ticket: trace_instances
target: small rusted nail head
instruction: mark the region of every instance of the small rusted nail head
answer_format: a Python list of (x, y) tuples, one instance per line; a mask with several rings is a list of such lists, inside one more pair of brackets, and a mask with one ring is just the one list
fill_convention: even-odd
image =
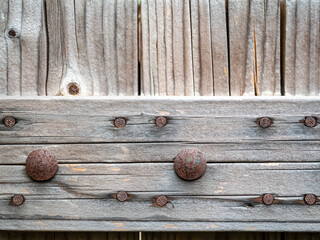
[(308, 205), (314, 205), (317, 201), (317, 199), (315, 195), (311, 194), (306, 194), (304, 197), (304, 202)]
[(264, 194), (262, 200), (265, 205), (271, 205), (273, 203), (274, 199), (273, 195), (268, 193), (269, 194)]
[(308, 116), (310, 117), (306, 117), (304, 122), (305, 124), (305, 126), (310, 127), (315, 127), (317, 124), (317, 119), (314, 117)]
[(185, 180), (194, 180), (201, 177), (205, 172), (207, 167), (206, 158), (199, 150), (195, 149), (186, 149), (181, 151), (180, 151), (175, 158), (174, 163), (174, 168), (177, 175), (181, 178)]
[(58, 169), (58, 164), (55, 155), (48, 151), (43, 149), (39, 149), (34, 151), (29, 154), (26, 160), (26, 171), (29, 176), (34, 180), (39, 181), (45, 181), (51, 179), (56, 173)]
[(80, 93), (80, 89), (78, 84), (76, 83), (70, 83), (68, 86), (68, 91), (70, 95), (78, 95)]
[(267, 117), (262, 117), (259, 121), (259, 123), (260, 127), (265, 128), (267, 128), (271, 126), (271, 119)]
[(16, 37), (17, 34), (15, 30), (14, 29), (10, 29), (8, 32), (8, 36), (11, 37)]
[(161, 116), (157, 117), (155, 122), (156, 124), (156, 126), (161, 127), (165, 126), (167, 124), (167, 120), (164, 116)]
[(123, 118), (116, 118), (114, 122), (114, 126), (117, 128), (122, 128), (126, 126), (126, 120)]
[(19, 206), (23, 204), (25, 200), (23, 196), (18, 194), (17, 194), (13, 196), (10, 201), (10, 204), (14, 206)]
[(128, 198), (128, 196), (126, 192), (122, 191), (118, 192), (116, 196), (117, 200), (120, 200), (118, 201), (123, 202), (127, 200)]
[(162, 207), (166, 205), (168, 201), (168, 200), (166, 196), (160, 196), (156, 198), (156, 204), (160, 207)]
[(7, 127), (14, 127), (16, 123), (16, 119), (14, 117), (10, 116), (6, 117), (5, 117), (3, 121), (3, 124)]

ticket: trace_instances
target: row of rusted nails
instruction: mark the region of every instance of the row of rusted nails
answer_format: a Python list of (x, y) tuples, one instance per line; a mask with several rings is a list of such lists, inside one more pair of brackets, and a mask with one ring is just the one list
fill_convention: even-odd
[[(10, 203), (10, 204), (14, 206), (18, 206), (22, 205), (25, 201), (25, 199), (23, 195), (17, 194), (11, 198)], [(153, 200), (157, 207), (162, 207), (166, 206), (169, 201), (167, 197), (163, 195), (162, 196), (158, 196), (153, 199)], [(307, 194), (304, 196), (304, 200), (305, 204), (310, 205), (314, 205), (318, 201), (317, 197), (313, 194)], [(266, 205), (272, 205), (275, 201), (275, 197), (271, 194), (267, 193), (262, 196), (262, 202)], [(125, 202), (126, 201), (130, 198), (127, 192), (121, 191), (116, 194), (116, 199), (121, 202)]]
[[(261, 117), (263, 118), (258, 118), (256, 122), (262, 128), (267, 128), (271, 126), (273, 122), (273, 119), (268, 117)], [(307, 116), (304, 120), (300, 121), (301, 122), (305, 124), (305, 126), (310, 127), (315, 127), (317, 124), (317, 118), (311, 116)], [(3, 123), (6, 127), (14, 127), (16, 123), (16, 119), (12, 116), (8, 116), (4, 118)], [(155, 119), (155, 125), (159, 127), (163, 127), (167, 124), (168, 120), (165, 116), (160, 116)], [(114, 120), (114, 126), (117, 128), (123, 128), (126, 126), (126, 122), (127, 122), (125, 118), (119, 117)]]

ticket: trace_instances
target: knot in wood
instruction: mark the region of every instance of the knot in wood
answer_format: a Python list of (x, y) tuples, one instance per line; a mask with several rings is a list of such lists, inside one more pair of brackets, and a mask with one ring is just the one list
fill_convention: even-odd
[(201, 177), (205, 172), (207, 167), (206, 158), (199, 150), (195, 149), (186, 149), (181, 151), (180, 151), (176, 157), (174, 163), (174, 168), (177, 175), (181, 178), (185, 180), (194, 180)]
[(314, 205), (316, 203), (317, 199), (315, 195), (311, 194), (308, 194), (304, 196), (304, 202), (308, 205)]
[(116, 118), (114, 122), (114, 126), (117, 128), (122, 128), (126, 126), (126, 120), (123, 118)]
[(271, 205), (273, 203), (274, 199), (273, 195), (268, 193), (269, 194), (264, 194), (262, 200), (262, 202), (266, 205)]
[(23, 204), (25, 200), (23, 196), (21, 195), (17, 195), (19, 194), (15, 195), (11, 198), (10, 203), (11, 205), (15, 206), (19, 206)]
[(310, 117), (306, 117), (305, 120), (305, 126), (310, 127), (315, 127), (317, 124), (317, 119), (314, 117), (308, 116)]
[(29, 176), (30, 177), (34, 180), (39, 181), (43, 181), (51, 179), (56, 173), (58, 169), (58, 164), (55, 155), (48, 151), (43, 149), (39, 149), (34, 151), (29, 154), (26, 160), (26, 171)]
[(121, 191), (117, 193), (116, 197), (118, 201), (123, 202), (127, 200), (128, 198), (128, 196), (126, 192), (122, 191)]
[(267, 128), (271, 126), (271, 119), (267, 117), (264, 117), (260, 119), (259, 122), (260, 127), (265, 128)]
[(155, 122), (156, 124), (156, 126), (161, 127), (165, 126), (167, 123), (167, 119), (165, 117), (161, 116), (160, 116), (158, 117), (157, 117)]
[(70, 83), (68, 86), (68, 91), (70, 95), (78, 95), (80, 92), (80, 88), (78, 84), (76, 83)]
[(162, 207), (166, 205), (168, 201), (167, 197), (165, 196), (161, 196), (157, 197), (155, 201), (157, 205), (157, 206)]
[(10, 127), (10, 128), (15, 126), (16, 122), (16, 119), (14, 117), (8, 116), (9, 117), (5, 117), (3, 121), (3, 123), (6, 127)]

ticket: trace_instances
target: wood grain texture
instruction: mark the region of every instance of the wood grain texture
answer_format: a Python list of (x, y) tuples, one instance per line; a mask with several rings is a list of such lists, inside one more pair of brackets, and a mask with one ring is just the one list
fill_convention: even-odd
[(168, 0), (164, 1), (145, 1), (142, 1), (141, 15), (142, 25), (142, 67), (141, 71), (142, 81), (142, 93), (147, 96), (152, 95), (201, 96), (224, 95), (229, 94), (228, 77), (228, 64), (226, 22), (226, 18), (225, 5), (224, 1), (207, 0), (195, 1)]
[[(94, 98), (65, 98), (46, 97), (42, 98), (4, 98), (0, 101), (1, 119), (11, 115), (17, 119), (17, 124), (13, 129), (0, 125), (0, 144), (45, 143), (92, 143), (137, 142), (170, 142), (211, 143), (215, 142), (226, 143), (285, 141), (319, 141), (319, 127), (309, 128), (300, 122), (307, 116), (313, 116), (319, 118), (320, 100), (316, 97), (312, 98), (254, 97), (243, 98), (231, 97), (185, 98), (168, 97), (156, 98), (152, 97)], [(269, 129), (263, 129), (256, 123), (257, 119), (266, 116), (272, 118), (274, 123)], [(167, 116), (168, 124), (161, 129), (155, 125), (155, 118), (160, 115)], [(124, 117), (128, 121), (125, 128), (115, 128), (113, 120), (118, 117)]]
[[(1, 14), (0, 26), (2, 33), (0, 40), (0, 68), (1, 72), (0, 83), (0, 95), (20, 96), (69, 95), (67, 87), (71, 83), (79, 84), (81, 96), (96, 95), (138, 95), (138, 33), (137, 0), (101, 0), (95, 1), (83, 0), (79, 1), (65, 0), (61, 1), (55, 0), (7, 0), (1, 2), (0, 8)], [(8, 34), (11, 29), (16, 31), (16, 36), (12, 37)]]
[(320, 0), (291, 1), (287, 0), (285, 3), (285, 17), (284, 54), (284, 69), (285, 91), (285, 95), (302, 95), (306, 96), (311, 95), (319, 95), (320, 87), (319, 89), (320, 72), (319, 68), (320, 64), (319, 57), (320, 45), (318, 40), (320, 35), (319, 24)]
[(235, 96), (248, 95), (266, 95), (271, 96), (276, 95), (280, 95), (280, 88), (281, 84), (280, 77), (280, 0), (266, 0), (254, 1), (248, 0), (244, 1), (230, 0), (228, 2), (229, 30), (230, 71), (230, 79), (231, 95)]
[(84, 96), (89, 95), (137, 95), (138, 91), (138, 67), (137, 63), (138, 59), (137, 10), (137, 1), (122, 0), (76, 1), (65, 0), (63, 1), (51, 1), (47, 1), (49, 58), (48, 87), (48, 95), (68, 95), (67, 87), (71, 83), (77, 83), (80, 88), (80, 95)]

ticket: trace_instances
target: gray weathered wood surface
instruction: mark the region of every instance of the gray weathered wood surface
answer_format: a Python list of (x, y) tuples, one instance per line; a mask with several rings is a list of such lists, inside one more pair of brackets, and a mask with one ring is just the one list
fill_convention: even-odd
[[(57, 230), (128, 231), (173, 231), (195, 230), (218, 231), (238, 230), (261, 231), (275, 229), (289, 232), (293, 225), (304, 231), (313, 231), (318, 228), (319, 205), (308, 206), (303, 203), (303, 196), (308, 193), (320, 195), (318, 183), (320, 165), (317, 160), (318, 144), (318, 127), (308, 129), (300, 120), (307, 116), (319, 117), (320, 101), (319, 97), (188, 97), (128, 97), (70, 98), (44, 97), (40, 98), (8, 97), (0, 101), (1, 117), (14, 116), (19, 122), (11, 129), (0, 127), (1, 154), (0, 169), (0, 204), (2, 212), (0, 219), (0, 228), (7, 230)], [(203, 177), (193, 182), (182, 181), (173, 171), (173, 159), (179, 151), (186, 148), (199, 148), (208, 158), (208, 169)], [(59, 171), (52, 180), (42, 183), (34, 182), (26, 175), (24, 161), (30, 151), (44, 147), (56, 154), (59, 164)], [(254, 122), (261, 116), (273, 117), (274, 124), (268, 129), (262, 129)], [(20, 208), (8, 205), (11, 196), (19, 193), (25, 196), (26, 201)], [(111, 120), (120, 116), (127, 117), (127, 127), (115, 130)], [(271, 206), (266, 206), (260, 201), (263, 193), (273, 193), (277, 201)], [(154, 197), (165, 194), (170, 202), (163, 208), (154, 206)], [(168, 116), (169, 124), (162, 128), (155, 127), (154, 118), (159, 115)], [(114, 198), (117, 191), (127, 191), (130, 199), (122, 204)], [(254, 153), (254, 157), (247, 158), (248, 152)], [(20, 227), (22, 218), (25, 223)]]

